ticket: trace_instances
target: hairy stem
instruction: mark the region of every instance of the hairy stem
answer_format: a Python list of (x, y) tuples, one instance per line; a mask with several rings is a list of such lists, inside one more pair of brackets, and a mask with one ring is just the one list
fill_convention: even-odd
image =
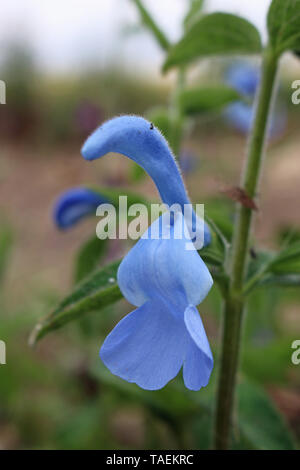
[[(252, 210), (246, 207), (239, 205), (237, 209), (235, 228), (231, 256), (231, 262), (230, 283), (228, 296), (225, 300), (222, 341), (221, 364), (215, 422), (214, 445), (216, 449), (227, 449), (230, 444), (232, 418), (235, 394), (236, 378), (239, 362), (242, 325), (245, 302), (243, 295), (243, 288), (248, 256), (250, 235), (253, 215)], [(261, 172), (264, 150), (273, 95), (275, 86), (278, 58), (271, 49), (266, 48), (263, 59), (261, 81), (256, 104), (255, 118), (249, 141), (245, 169), (241, 185), (250, 198), (255, 198)]]

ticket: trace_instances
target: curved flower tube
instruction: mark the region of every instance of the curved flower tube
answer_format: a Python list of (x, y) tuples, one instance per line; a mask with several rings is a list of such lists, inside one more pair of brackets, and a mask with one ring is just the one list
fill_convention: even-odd
[[(160, 194), (162, 201), (169, 206), (178, 203), (183, 210), (185, 204), (190, 204), (190, 202), (180, 172), (173, 155), (165, 139), (159, 131), (148, 121), (141, 117), (135, 116), (121, 116), (106, 122), (93, 132), (82, 147), (82, 155), (87, 160), (93, 160), (101, 157), (110, 152), (120, 153), (134, 161), (144, 169), (150, 176), (153, 180)], [(204, 246), (210, 243), (211, 239), (209, 228), (204, 223)]]
[[(260, 82), (260, 74), (258, 68), (244, 62), (237, 62), (228, 68), (225, 75), (225, 79), (229, 85), (235, 89), (246, 98), (254, 100), (255, 93)], [(232, 126), (243, 134), (247, 134), (250, 132), (254, 118), (255, 112), (254, 105), (246, 103), (247, 102), (238, 101), (227, 106), (224, 112), (226, 119)], [(284, 109), (277, 109), (271, 120), (269, 132), (269, 138), (274, 138), (281, 135), (285, 129), (286, 121), (286, 113)]]
[(53, 217), (56, 224), (60, 229), (64, 230), (71, 227), (84, 217), (91, 214), (95, 214), (96, 208), (101, 204), (109, 202), (106, 199), (97, 193), (89, 189), (82, 187), (70, 189), (61, 194), (54, 204)]
[[(207, 268), (196, 251), (186, 251), (185, 244), (188, 239), (184, 219), (181, 213), (175, 215), (174, 224), (170, 227), (166, 213), (156, 220), (123, 260), (118, 271), (118, 284), (125, 298), (138, 308), (122, 319), (104, 341), (99, 356), (112, 373), (129, 382), (133, 382), (146, 390), (156, 390), (163, 387), (176, 376), (182, 367), (185, 386), (192, 390), (197, 390), (207, 385), (213, 366), (213, 358), (202, 322), (196, 307), (206, 296), (212, 285), (213, 281)], [(151, 239), (152, 230), (159, 231), (159, 239)], [(183, 229), (182, 238), (178, 239), (174, 234)], [(171, 238), (164, 239), (167, 229)]]

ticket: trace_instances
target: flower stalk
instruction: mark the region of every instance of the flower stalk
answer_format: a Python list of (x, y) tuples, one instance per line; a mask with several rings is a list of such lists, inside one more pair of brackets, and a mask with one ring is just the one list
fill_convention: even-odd
[[(243, 290), (248, 258), (249, 244), (253, 215), (252, 210), (239, 204), (237, 208), (233, 242), (231, 253), (230, 274), (230, 283), (228, 295), (224, 303), (224, 310), (222, 338), (221, 364), (216, 409), (214, 437), (214, 447), (218, 449), (227, 449), (230, 442), (231, 429), (235, 395), (236, 382), (240, 351), (243, 315), (245, 308), (245, 301)], [(271, 48), (267, 47), (264, 52), (261, 81), (257, 97), (254, 123), (249, 138), (245, 169), (243, 174), (241, 187), (251, 199), (255, 198), (261, 174), (265, 143), (267, 139), (269, 118), (274, 94), (278, 61), (278, 57)]]

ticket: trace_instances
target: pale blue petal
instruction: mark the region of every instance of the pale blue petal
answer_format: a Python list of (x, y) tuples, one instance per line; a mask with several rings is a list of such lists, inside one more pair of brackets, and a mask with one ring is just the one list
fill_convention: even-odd
[(85, 216), (96, 213), (96, 209), (100, 204), (108, 202), (105, 198), (93, 191), (87, 188), (80, 187), (68, 190), (59, 196), (55, 203), (53, 211), (53, 218), (57, 226), (61, 229), (66, 229), (74, 225)]
[[(139, 116), (121, 116), (106, 122), (93, 132), (82, 147), (82, 154), (85, 159), (92, 160), (99, 158), (110, 152), (120, 153), (131, 159), (141, 166), (149, 175), (153, 180), (160, 194), (162, 201), (169, 206), (178, 203), (183, 210), (184, 204), (190, 203), (180, 172), (173, 155), (165, 139), (162, 135), (150, 122)], [(205, 232), (204, 247), (211, 242), (211, 236), (208, 226), (205, 226)]]
[[(139, 306), (149, 299), (159, 296), (164, 298), (172, 304), (177, 306), (177, 311), (181, 311), (181, 317), (188, 303), (197, 305), (206, 297), (213, 283), (212, 276), (196, 250), (188, 251), (185, 247), (190, 238), (174, 239), (174, 233), (179, 233), (178, 225), (181, 221), (178, 216), (170, 229), (171, 239), (147, 239), (142, 237), (124, 258), (118, 270), (118, 284), (124, 296), (134, 305)], [(155, 221), (148, 230), (146, 234), (157, 233), (156, 229), (160, 223), (164, 224), (161, 217)]]
[(177, 320), (170, 310), (170, 306), (158, 299), (148, 302), (122, 319), (104, 341), (100, 351), (100, 356), (102, 360), (112, 373), (129, 382), (134, 382), (142, 388), (149, 390), (156, 390), (163, 387), (178, 374), (183, 362), (190, 339), (182, 321)]
[(185, 310), (184, 317), (184, 321), (191, 338), (183, 367), (183, 375), (185, 386), (190, 389), (196, 391), (208, 384), (213, 367), (213, 357), (202, 321), (197, 309), (192, 304)]

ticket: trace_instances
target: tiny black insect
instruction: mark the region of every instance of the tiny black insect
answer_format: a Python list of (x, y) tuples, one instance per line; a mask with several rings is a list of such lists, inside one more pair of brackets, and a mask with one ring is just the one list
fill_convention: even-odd
[(250, 254), (253, 259), (257, 259), (257, 255), (255, 250), (254, 248), (250, 248)]
[(154, 128), (154, 127), (153, 123), (150, 123), (150, 130), (153, 130)]

